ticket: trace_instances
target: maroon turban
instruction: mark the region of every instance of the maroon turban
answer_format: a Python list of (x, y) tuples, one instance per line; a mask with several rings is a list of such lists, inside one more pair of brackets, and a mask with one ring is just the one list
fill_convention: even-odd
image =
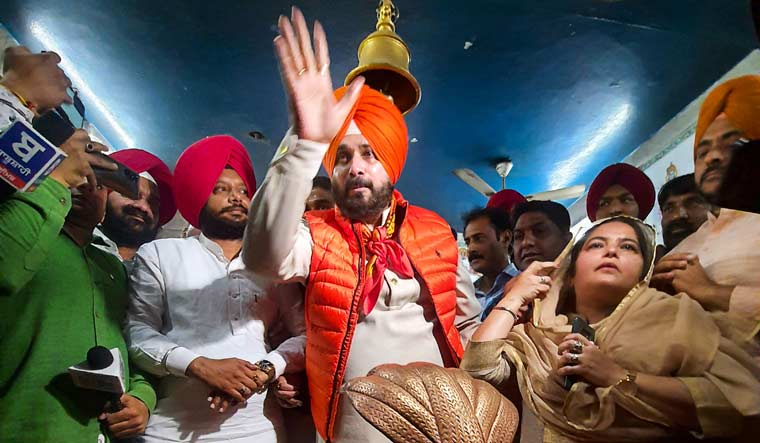
[(110, 157), (126, 166), (139, 174), (146, 172), (154, 179), (158, 188), (160, 198), (159, 221), (159, 226), (162, 226), (170, 221), (174, 216), (176, 212), (176, 207), (173, 192), (173, 179), (172, 174), (168, 166), (157, 157), (149, 152), (139, 149), (125, 149), (111, 153)]
[(599, 202), (604, 193), (612, 186), (617, 184), (625, 188), (632, 194), (638, 205), (639, 209), (639, 219), (643, 220), (648, 216), (654, 206), (655, 198), (655, 190), (652, 182), (647, 175), (637, 168), (629, 164), (622, 163), (618, 163), (609, 166), (602, 170), (594, 180), (589, 189), (586, 202), (587, 214), (591, 221), (596, 221), (596, 215), (598, 208)]
[(489, 199), (486, 207), (490, 208), (494, 207), (504, 209), (507, 213), (511, 213), (512, 209), (518, 204), (526, 202), (528, 201), (523, 195), (516, 191), (511, 189), (504, 189), (492, 195)]
[(227, 166), (233, 169), (243, 180), (251, 197), (255, 191), (256, 184), (252, 162), (244, 146), (233, 137), (225, 135), (216, 135), (199, 140), (190, 146), (180, 155), (174, 170), (174, 194), (178, 209), (184, 218), (195, 227), (199, 227), (199, 215), (206, 204), (220, 175)]

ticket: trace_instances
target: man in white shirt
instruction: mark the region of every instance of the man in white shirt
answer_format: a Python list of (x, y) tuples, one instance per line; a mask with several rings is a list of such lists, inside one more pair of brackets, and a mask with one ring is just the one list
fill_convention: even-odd
[[(314, 421), (321, 438), (327, 441), (364, 442), (388, 442), (387, 438), (361, 418), (341, 391), (343, 382), (365, 374), (378, 364), (423, 361), (455, 367), (472, 332), (479, 325), (480, 305), (474, 295), (474, 287), (458, 257), (458, 250), (449, 225), (435, 213), (409, 204), (394, 187), (403, 169), (408, 147), (408, 134), (402, 115), (385, 96), (363, 85), (361, 79), (333, 94), (325, 34), (318, 22), (314, 25), (315, 55), (303, 15), (294, 7), (295, 32), (288, 18), (280, 17), (280, 35), (274, 41), (295, 124), (293, 135), (287, 136), (252, 203), (242, 256), (249, 269), (282, 282), (306, 283), (307, 357), (306, 367)], [(337, 208), (306, 212), (307, 225), (302, 223), (303, 205), (322, 162), (330, 175)]]
[(139, 174), (139, 191), (138, 198), (133, 200), (115, 191), (109, 192), (105, 217), (96, 232), (93, 244), (97, 247), (118, 257), (130, 270), (135, 254), (140, 246), (154, 240), (160, 228), (171, 220), (176, 212), (172, 188), (172, 174), (168, 167), (157, 157), (149, 152), (139, 149), (124, 149), (111, 153), (110, 157)]
[[(302, 296), (281, 286), (267, 291), (267, 284), (247, 273), (239, 256), (251, 195), (256, 185), (250, 158), (242, 144), (230, 136), (214, 136), (200, 140), (185, 150), (175, 166), (174, 186), (177, 207), (185, 219), (202, 230), (199, 237), (157, 240), (142, 246), (138, 251), (131, 275), (130, 303), (125, 331), (131, 354), (138, 366), (161, 377), (158, 402), (145, 433), (145, 442), (182, 441), (277, 442), (283, 431), (280, 412), (273, 398), (267, 399), (265, 389), (278, 375), (303, 369), (304, 349)], [(272, 351), (267, 338), (269, 330), (280, 322), (286, 323), (292, 336)], [(229, 401), (218, 402), (218, 395), (228, 397)]]

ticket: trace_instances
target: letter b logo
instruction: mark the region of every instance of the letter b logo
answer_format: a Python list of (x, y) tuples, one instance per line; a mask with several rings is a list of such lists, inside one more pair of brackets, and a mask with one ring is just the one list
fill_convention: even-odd
[(12, 146), (15, 153), (24, 163), (28, 163), (37, 153), (45, 151), (45, 147), (28, 135), (28, 133), (22, 132), (21, 135), (21, 142), (12, 143)]

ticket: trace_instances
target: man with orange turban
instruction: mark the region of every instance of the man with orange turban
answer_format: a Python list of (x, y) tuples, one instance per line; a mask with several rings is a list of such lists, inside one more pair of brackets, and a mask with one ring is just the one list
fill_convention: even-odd
[[(694, 233), (685, 239), (657, 264), (652, 284), (672, 292), (684, 292), (699, 302), (707, 311), (728, 312), (737, 340), (752, 347), (754, 357), (760, 362), (760, 345), (756, 339), (760, 326), (760, 215), (722, 208), (708, 214), (708, 220)], [(760, 76), (751, 75), (734, 79), (722, 84), (709, 93), (700, 110), (695, 136), (694, 151), (696, 186), (710, 202), (715, 202), (735, 145), (745, 139), (760, 140)]]
[[(306, 285), (307, 372), (314, 423), (323, 441), (354, 442), (387, 442), (387, 438), (361, 418), (341, 392), (343, 383), (381, 364), (424, 361), (447, 366), (457, 366), (467, 341), (479, 323), (480, 306), (466, 271), (459, 264), (457, 246), (447, 222), (432, 212), (409, 204), (394, 187), (403, 170), (408, 150), (408, 134), (402, 115), (386, 96), (363, 85), (362, 77), (333, 94), (325, 34), (318, 21), (314, 26), (314, 53), (303, 14), (294, 7), (292, 21), (281, 16), (275, 45), (284, 85), (291, 103), (293, 132), (285, 138), (272, 163), (265, 180), (253, 200), (242, 255), (248, 269), (281, 282), (298, 282)], [(321, 162), (331, 178), (337, 208), (303, 213), (303, 201), (310, 192), (312, 179), (318, 173)]]
[[(251, 161), (243, 145), (233, 137), (221, 135), (204, 138), (186, 149), (177, 162), (174, 173), (174, 192), (177, 206), (183, 217), (202, 231), (198, 237), (158, 240), (144, 245), (138, 250), (130, 277), (130, 301), (125, 331), (131, 356), (139, 367), (159, 377), (161, 397), (145, 431), (144, 442), (152, 443), (189, 439), (196, 441), (225, 441), (237, 443), (277, 443), (283, 431), (280, 412), (273, 402), (265, 402), (267, 385), (285, 372), (302, 370), (304, 355), (302, 296), (298, 291), (272, 290), (264, 281), (251, 279), (239, 256), (248, 215), (249, 202), (256, 185)], [(270, 349), (268, 335), (273, 326), (286, 327), (291, 336), (274, 349)]]

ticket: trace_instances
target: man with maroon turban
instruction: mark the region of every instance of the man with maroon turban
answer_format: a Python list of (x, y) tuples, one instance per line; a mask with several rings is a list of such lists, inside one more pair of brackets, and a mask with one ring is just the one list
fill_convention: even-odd
[(653, 183), (642, 171), (631, 165), (623, 163), (618, 163), (609, 166), (602, 170), (593, 181), (589, 189), (586, 203), (588, 216), (591, 221), (619, 215), (626, 215), (644, 220), (649, 214), (654, 206), (655, 198), (655, 191)]
[[(361, 76), (350, 85), (332, 92), (326, 36), (319, 22), (314, 24), (314, 50), (303, 14), (294, 7), (292, 21), (281, 16), (275, 45), (283, 80), (290, 102), (294, 128), (279, 148), (262, 185), (253, 200), (242, 255), (248, 269), (281, 282), (298, 282), (306, 285), (307, 359), (306, 366), (314, 422), (322, 440), (353, 442), (387, 442), (387, 438), (361, 418), (342, 393), (343, 382), (365, 374), (378, 364), (422, 361), (456, 367), (474, 329), (479, 324), (480, 306), (466, 270), (459, 266), (457, 246), (448, 224), (435, 213), (408, 203), (394, 187), (403, 170), (408, 150), (408, 133), (403, 117), (388, 97), (363, 85)], [(337, 207), (303, 214), (303, 204), (322, 163), (330, 177)]]
[(95, 246), (112, 253), (123, 261), (129, 269), (138, 247), (155, 239), (160, 227), (167, 223), (174, 217), (176, 210), (172, 189), (172, 174), (168, 167), (157, 157), (149, 152), (139, 149), (125, 149), (111, 153), (111, 157), (139, 174), (139, 196), (135, 201), (115, 191), (109, 192), (106, 209), (106, 215), (96, 234)]
[[(137, 365), (159, 377), (161, 396), (144, 435), (145, 443), (185, 440), (272, 443), (279, 441), (283, 431), (280, 411), (273, 401), (265, 402), (267, 385), (284, 373), (303, 369), (304, 347), (302, 297), (298, 291), (274, 290), (263, 280), (253, 278), (245, 269), (239, 254), (247, 221), (249, 204), (256, 185), (251, 161), (243, 145), (231, 136), (212, 136), (196, 142), (184, 151), (177, 162), (174, 173), (174, 198), (182, 216), (201, 231), (200, 236), (180, 239), (162, 239), (144, 245), (138, 250), (130, 278), (130, 302), (125, 330), (130, 353)], [(268, 334), (274, 325), (286, 327), (292, 336), (274, 349), (270, 348)]]
[(528, 201), (525, 196), (513, 189), (504, 189), (497, 192), (490, 197), (486, 206), (488, 208), (499, 208), (507, 212), (508, 215), (511, 215), (513, 209), (517, 205)]
[[(760, 330), (760, 228), (760, 215), (751, 213), (721, 208), (708, 214), (707, 219), (699, 229), (676, 246), (655, 267), (651, 285), (673, 293), (684, 292), (696, 300), (707, 310), (730, 315), (728, 323), (735, 332), (737, 341), (750, 346), (755, 358), (760, 365), (760, 342), (757, 335)], [(710, 203), (716, 203), (735, 145), (745, 139), (760, 140), (760, 76), (750, 75), (728, 80), (710, 92), (701, 107), (697, 123), (694, 143), (695, 181), (700, 192)]]

